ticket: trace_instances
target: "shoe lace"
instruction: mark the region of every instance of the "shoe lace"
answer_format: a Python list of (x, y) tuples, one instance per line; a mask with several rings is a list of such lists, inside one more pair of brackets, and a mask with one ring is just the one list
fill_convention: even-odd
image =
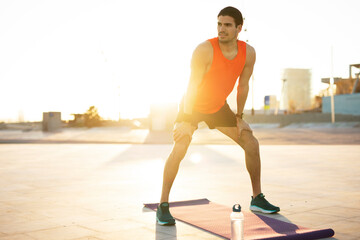
[(259, 198), (263, 200), (264, 202), (269, 203), (265, 198), (265, 195), (261, 194), (260, 196), (259, 194)]
[(167, 206), (161, 206), (162, 213), (166, 214), (170, 214), (169, 207)]

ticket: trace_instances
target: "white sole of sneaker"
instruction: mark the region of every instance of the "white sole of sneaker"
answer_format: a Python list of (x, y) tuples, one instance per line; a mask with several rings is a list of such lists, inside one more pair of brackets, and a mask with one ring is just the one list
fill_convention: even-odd
[(160, 221), (156, 216), (157, 223), (160, 225), (164, 226), (175, 225), (175, 223), (173, 224), (169, 224), (169, 222), (164, 222)]
[(269, 214), (278, 212), (276, 211), (266, 210), (256, 206), (252, 205), (250, 207), (251, 212), (252, 211), (259, 212)]

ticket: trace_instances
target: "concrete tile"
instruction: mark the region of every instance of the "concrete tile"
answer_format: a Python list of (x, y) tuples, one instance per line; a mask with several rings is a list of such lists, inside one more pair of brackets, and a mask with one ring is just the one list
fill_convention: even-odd
[(71, 240), (103, 240), (105, 239), (96, 238), (98, 237), (87, 236), (89, 237), (84, 237), (73, 239)]
[(349, 207), (352, 208), (360, 209), (360, 196), (358, 197), (354, 197), (354, 199), (345, 199), (339, 200), (340, 203), (341, 201), (344, 205)]
[(305, 227), (315, 228), (319, 226), (324, 226), (331, 223), (339, 220), (344, 221), (347, 219), (340, 216), (334, 216), (319, 214), (311, 212), (298, 212), (298, 213), (287, 215), (286, 218), (290, 220), (292, 223)]
[(323, 212), (323, 208), (336, 206), (340, 203), (338, 201), (327, 198), (315, 198), (307, 195), (306, 197), (301, 200), (299, 200), (296, 196), (298, 195), (293, 195), (291, 192), (286, 199), (283, 199), (284, 201), (279, 200), (282, 207), (282, 210), (285, 210), (290, 213), (295, 213), (300, 211), (306, 212), (311, 211), (318, 210), (319, 214)]
[(59, 225), (63, 226), (78, 225), (85, 225), (94, 222), (100, 222), (108, 219), (104, 218), (101, 217), (101, 216), (85, 214), (81, 215), (82, 214), (78, 215), (66, 215), (68, 216), (61, 215), (57, 215), (59, 216), (53, 215), (53, 217), (49, 219), (51, 219), (51, 220)]
[(172, 237), (176, 237), (178, 235), (179, 221), (177, 221), (176, 225), (172, 226), (162, 226), (155, 223), (155, 226), (150, 229), (157, 231), (155, 232), (157, 233), (163, 233), (172, 236)]
[(356, 216), (358, 217), (350, 218), (349, 219), (349, 220), (354, 221), (360, 222), (360, 216)]
[(194, 240), (192, 239), (207, 240), (222, 239), (226, 239), (209, 233), (206, 233), (206, 236), (205, 234), (203, 235), (198, 234), (194, 235), (190, 235), (180, 236), (175, 239), (177, 240)]
[(36, 239), (41, 240), (67, 240), (85, 237), (92, 236), (93, 236), (98, 233), (92, 230), (77, 226), (69, 226), (67, 227), (61, 227), (43, 230), (41, 231), (32, 232), (26, 233), (30, 236)]
[(122, 231), (120, 230), (126, 231), (137, 228), (144, 227), (142, 224), (138, 224), (138, 223), (130, 219), (124, 220), (126, 219), (121, 219), (123, 220), (110, 220), (98, 222), (91, 222), (85, 223), (79, 226), (90, 229), (94, 230), (94, 231), (106, 233), (109, 232), (113, 232)]
[(36, 240), (36, 239), (25, 234), (14, 234), (16, 235), (1, 236), (0, 239), (1, 240)]
[(171, 237), (167, 237), (162, 240), (175, 240), (180, 239), (175, 236), (169, 236)]
[(3, 224), (15, 224), (19, 222), (23, 222), (25, 220), (23, 219), (31, 220), (26, 217), (26, 213), (24, 213), (11, 207), (4, 207), (0, 209), (0, 225)]
[(340, 240), (359, 240), (359, 237), (357, 236), (340, 233), (337, 233), (335, 232), (334, 238)]
[(100, 239), (109, 240), (129, 239), (146, 240), (152, 239), (159, 240), (163, 240), (173, 236), (164, 233), (158, 232), (156, 232), (150, 229), (144, 228), (138, 228), (134, 229), (130, 229), (126, 231), (121, 231), (95, 235), (95, 237), (99, 237)]
[(337, 206), (333, 206), (335, 207), (327, 207), (319, 209), (315, 209), (311, 211), (314, 213), (317, 213), (326, 215), (337, 216), (341, 216), (344, 218), (352, 218), (359, 217), (360, 215), (360, 209), (353, 208), (347, 207)]
[[(6, 160), (0, 162), (3, 182), (7, 182), (9, 186), (3, 189), (0, 182), (0, 238), (19, 235), (42, 239), (50, 239), (54, 238), (75, 239), (139, 239), (222, 239), (204, 231), (180, 222), (176, 224), (176, 231), (155, 226), (155, 212), (144, 211), (142, 202), (157, 202), (160, 196), (163, 166), (167, 155), (171, 149), (171, 145), (110, 145), (66, 144), (60, 145), (30, 144), (28, 145), (0, 145), (1, 158)], [(307, 227), (318, 227), (339, 229), (339, 236), (349, 239), (358, 237), (356, 227), (359, 223), (358, 213), (360, 209), (360, 187), (357, 183), (357, 173), (360, 166), (358, 146), (298, 146), (268, 146), (261, 147), (263, 163), (263, 190), (268, 200), (282, 208), (281, 214), (273, 216), (278, 219), (288, 221)], [(200, 198), (207, 198), (212, 201), (229, 206), (238, 202), (247, 210), (250, 202), (251, 189), (249, 177), (244, 164), (243, 150), (235, 145), (217, 146), (192, 145), (189, 150), (189, 154), (182, 164), (170, 196), (172, 201)], [(202, 157), (199, 162), (195, 161), (191, 154)], [(340, 222), (348, 222), (350, 226), (342, 226)], [(58, 233), (62, 229), (67, 229), (64, 234)], [(19, 187), (24, 185), (30, 188)]]
[(34, 231), (42, 230), (59, 227), (59, 224), (54, 223), (50, 221), (25, 221), (27, 222), (8, 223), (0, 224), (0, 232), (7, 234), (13, 234), (11, 235), (22, 233), (26, 233)]
[[(337, 221), (329, 223), (326, 225), (328, 226), (334, 230), (337, 234), (345, 234), (349, 235), (356, 236), (360, 239), (360, 233), (359, 231), (360, 223), (346, 219), (346, 220), (341, 221)], [(320, 227), (324, 227), (325, 225), (323, 224), (321, 225), (318, 226)]]
[(226, 239), (218, 236), (208, 232), (204, 231), (201, 231), (203, 232), (199, 232), (190, 234), (179, 234), (177, 237), (177, 239), (198, 239), (205, 240), (222, 239)]
[[(18, 203), (20, 202), (23, 203), (29, 201), (29, 197), (25, 195), (25, 194), (21, 192), (17, 192), (7, 191), (5, 192), (1, 191), (2, 196), (1, 201), (5, 204), (11, 207), (11, 206), (15, 206), (18, 207)], [(7, 179), (9, 178), (5, 176), (1, 176), (5, 179)]]

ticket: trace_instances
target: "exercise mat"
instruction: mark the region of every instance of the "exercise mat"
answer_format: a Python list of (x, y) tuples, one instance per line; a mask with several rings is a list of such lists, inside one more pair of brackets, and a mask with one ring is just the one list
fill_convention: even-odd
[[(170, 202), (170, 209), (171, 213), (175, 219), (189, 224), (219, 236), (230, 239), (231, 235), (230, 224), (230, 214), (233, 208), (211, 202), (207, 199), (197, 199), (199, 200), (194, 200), (175, 202)], [(256, 239), (279, 240), (285, 239), (300, 240), (320, 239), (334, 236), (334, 231), (331, 229), (311, 229), (269, 217), (252, 213), (252, 212), (243, 211), (245, 220), (244, 223), (244, 235), (245, 239)], [(158, 203), (153, 203), (151, 204), (144, 204), (146, 207), (156, 211)]]

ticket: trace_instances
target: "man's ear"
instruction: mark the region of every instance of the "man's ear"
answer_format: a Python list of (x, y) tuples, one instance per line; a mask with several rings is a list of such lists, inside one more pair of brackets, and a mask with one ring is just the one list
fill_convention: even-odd
[(240, 33), (242, 29), (242, 25), (238, 25), (237, 28), (237, 32)]

